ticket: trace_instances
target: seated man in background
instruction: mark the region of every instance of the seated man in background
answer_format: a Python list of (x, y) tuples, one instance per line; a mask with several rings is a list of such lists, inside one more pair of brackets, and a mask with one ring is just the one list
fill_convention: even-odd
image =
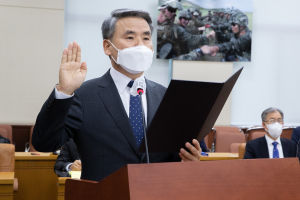
[(300, 161), (300, 126), (296, 128), (295, 127), (292, 133), (291, 140), (295, 142), (297, 144), (297, 148), (298, 152), (297, 153), (297, 158), (298, 156)]
[(80, 155), (78, 151), (77, 147), (72, 138), (62, 147), (62, 148), (56, 162), (54, 166), (54, 170), (57, 175), (60, 176), (70, 176), (68, 175), (70, 174), (65, 172), (72, 171), (81, 171), (81, 162)]
[(261, 115), (262, 119), (262, 125), (266, 131), (265, 136), (247, 142), (246, 147), (246, 151), (243, 159), (260, 158), (277, 158), (296, 157), (296, 152), (297, 150), (295, 142), (284, 138), (280, 138), (282, 131), (284, 122), (283, 121), (284, 116), (282, 111), (276, 108), (271, 107), (265, 110)]
[(296, 128), (295, 127), (292, 133), (291, 140), (295, 142), (297, 145), (299, 143), (300, 139), (300, 126)]

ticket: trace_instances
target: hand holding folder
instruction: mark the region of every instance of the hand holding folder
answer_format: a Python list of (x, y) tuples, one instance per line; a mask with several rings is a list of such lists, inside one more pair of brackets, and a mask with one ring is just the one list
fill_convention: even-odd
[[(178, 152), (180, 149), (185, 147), (186, 142), (191, 142), (195, 137), (199, 141), (203, 140), (204, 138), (210, 131), (217, 119), (243, 68), (241, 68), (230, 77), (226, 81), (222, 83), (193, 81), (175, 80), (171, 80), (170, 84), (155, 114), (151, 123), (148, 127), (146, 134), (147, 134), (149, 152), (153, 153), (166, 152)], [(140, 146), (139, 152), (145, 152), (145, 141), (143, 140)]]

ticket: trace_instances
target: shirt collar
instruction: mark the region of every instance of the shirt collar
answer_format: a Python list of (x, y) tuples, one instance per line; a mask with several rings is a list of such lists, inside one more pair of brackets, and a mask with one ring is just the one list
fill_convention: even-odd
[[(274, 140), (270, 138), (266, 133), (265, 136), (268, 146), (273, 146), (273, 144), (271, 143), (276, 142)], [(279, 136), (276, 140), (276, 141), (278, 144), (276, 145), (281, 145), (281, 141)]]
[[(116, 70), (112, 67), (111, 66), (110, 73), (110, 74), (117, 88), (119, 93), (122, 94), (125, 90), (128, 84), (131, 80), (130, 78)], [(144, 78), (144, 73), (140, 76), (143, 78)]]

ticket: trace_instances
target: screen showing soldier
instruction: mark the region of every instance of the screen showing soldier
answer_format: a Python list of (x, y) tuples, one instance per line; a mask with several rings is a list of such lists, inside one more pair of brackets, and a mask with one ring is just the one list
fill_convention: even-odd
[(235, 62), (251, 62), (252, 25), (252, 20), (253, 0), (247, 0), (243, 1), (237, 0), (219, 0), (217, 5), (214, 0), (203, 1), (205, 0), (188, 0), (184, 1), (178, 0), (159, 0), (157, 28), (157, 51), (156, 58), (161, 59), (190, 60), (205, 61), (218, 61), (222, 62), (226, 61)]

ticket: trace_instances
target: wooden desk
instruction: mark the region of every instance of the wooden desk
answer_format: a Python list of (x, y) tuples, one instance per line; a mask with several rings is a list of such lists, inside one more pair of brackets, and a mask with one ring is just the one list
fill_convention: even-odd
[[(228, 160), (239, 159), (238, 154), (239, 153), (209, 153), (208, 152), (209, 156), (203, 156), (201, 157), (201, 161), (206, 161), (223, 160)], [(58, 180), (58, 200), (64, 200), (65, 192), (65, 181), (71, 177), (59, 177)]]
[(36, 152), (41, 155), (31, 155), (31, 153), (21, 152), (15, 152), (15, 177), (18, 178), (18, 192), (14, 194), (14, 200), (43, 200), (53, 200), (57, 199), (57, 176), (54, 172), (54, 165), (58, 156), (51, 153), (44, 153)]
[(65, 183), (67, 179), (70, 179), (70, 177), (59, 177), (58, 180), (58, 200), (64, 200), (65, 194)]
[(239, 159), (239, 157), (238, 153), (209, 153), (208, 152), (209, 156), (201, 156), (201, 161), (207, 161), (222, 160), (228, 160)]
[(0, 199), (3, 200), (13, 200), (13, 192), (14, 176), (14, 172), (0, 172)]

